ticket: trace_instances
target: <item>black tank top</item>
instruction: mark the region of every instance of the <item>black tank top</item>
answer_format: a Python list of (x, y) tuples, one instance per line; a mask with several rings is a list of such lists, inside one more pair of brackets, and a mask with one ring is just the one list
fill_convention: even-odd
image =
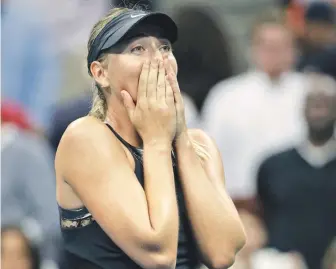
[[(142, 269), (135, 263), (112, 241), (93, 218), (89, 211), (84, 207), (78, 209), (70, 210), (59, 208), (61, 229), (64, 241), (65, 255), (65, 259), (68, 267), (72, 269)], [(178, 249), (176, 269), (193, 269), (198, 267), (199, 263), (196, 247), (196, 243), (192, 235), (190, 224), (188, 220), (185, 204), (181, 187), (178, 177), (175, 158), (173, 153), (173, 160), (176, 189), (179, 211), (179, 226)], [(125, 145), (132, 155), (135, 162), (135, 174), (141, 185), (144, 186), (144, 180), (142, 158), (142, 150), (131, 145), (118, 135), (110, 125), (106, 124), (108, 127), (120, 141), (121, 143)]]

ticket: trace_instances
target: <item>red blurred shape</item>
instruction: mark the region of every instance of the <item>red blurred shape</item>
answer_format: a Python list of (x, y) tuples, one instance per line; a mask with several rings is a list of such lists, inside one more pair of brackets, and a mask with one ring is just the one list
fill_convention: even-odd
[(7, 101), (1, 101), (1, 119), (2, 123), (11, 123), (15, 125), (19, 128), (27, 130), (31, 130), (32, 129), (32, 125), (30, 122), (28, 114), (26, 112), (20, 105), (13, 102)]

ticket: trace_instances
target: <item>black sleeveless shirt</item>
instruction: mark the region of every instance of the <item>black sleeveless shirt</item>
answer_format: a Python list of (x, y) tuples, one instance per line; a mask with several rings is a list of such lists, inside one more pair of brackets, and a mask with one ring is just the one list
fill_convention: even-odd
[[(64, 241), (65, 255), (65, 259), (68, 267), (72, 269), (142, 269), (134, 262), (112, 241), (93, 218), (89, 211), (84, 207), (77, 209), (69, 210), (60, 208), (60, 221), (61, 229)], [(175, 157), (173, 153), (174, 174), (179, 212), (179, 224), (178, 247), (177, 260), (176, 269), (193, 269), (198, 267), (199, 263), (196, 247), (196, 243), (192, 235), (190, 224), (188, 220), (185, 204), (181, 187), (178, 176)], [(142, 159), (142, 150), (131, 145), (116, 133), (109, 124), (108, 127), (119, 140), (129, 150), (133, 157), (135, 162), (135, 174), (141, 185), (144, 186), (144, 177)]]

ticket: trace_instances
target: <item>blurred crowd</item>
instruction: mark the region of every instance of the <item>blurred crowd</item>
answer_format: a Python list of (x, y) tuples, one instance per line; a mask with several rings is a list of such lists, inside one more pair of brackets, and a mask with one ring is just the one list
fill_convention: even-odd
[[(234, 70), (235, 55), (227, 52), (234, 42), (230, 37), (225, 36), (220, 24), (204, 26), (202, 38), (190, 29), (197, 29), (200, 23), (191, 16), (177, 21), (183, 34), (174, 49), (179, 66), (179, 82), (184, 94), (187, 121), (190, 128), (201, 128), (210, 134), (216, 142), (222, 155), (225, 170), (226, 188), (238, 209), (248, 237), (247, 244), (237, 256), (233, 269), (336, 269), (336, 1), (293, 0), (289, 1), (274, 1), (274, 10), (260, 10), (261, 14), (255, 14), (254, 22), (248, 25), (249, 43), (247, 51), (237, 52), (246, 55), (246, 70)], [(86, 42), (93, 23), (110, 8), (125, 1), (100, 0), (44, 1), (1, 0), (2, 42), (1, 101), (1, 269), (62, 269), (62, 240), (60, 236), (58, 211), (55, 195), (54, 155), (63, 133), (71, 122), (89, 113), (91, 102), (91, 81), (85, 73)], [(143, 1), (146, 9), (160, 10), (160, 1)], [(227, 25), (234, 31), (236, 25)]]

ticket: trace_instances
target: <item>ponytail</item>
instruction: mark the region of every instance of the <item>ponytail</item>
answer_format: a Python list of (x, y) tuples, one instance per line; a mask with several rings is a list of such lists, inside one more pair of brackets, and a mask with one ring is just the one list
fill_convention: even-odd
[(94, 87), (93, 92), (93, 100), (92, 107), (89, 113), (89, 115), (94, 117), (102, 121), (104, 121), (106, 117), (107, 107), (107, 103), (106, 98), (102, 90), (98, 84), (97, 83)]

